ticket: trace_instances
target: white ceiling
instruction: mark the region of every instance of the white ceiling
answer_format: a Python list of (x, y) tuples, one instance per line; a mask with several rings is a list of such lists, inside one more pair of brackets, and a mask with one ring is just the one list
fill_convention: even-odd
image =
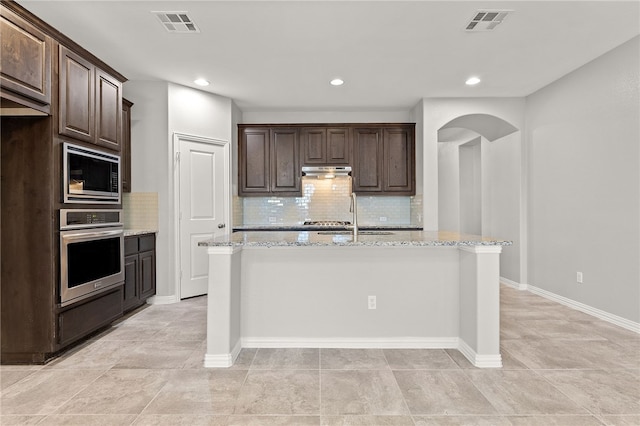
[[(193, 80), (202, 76), (212, 82), (205, 90), (233, 99), (244, 111), (275, 110), (408, 110), (423, 97), (493, 97), (526, 96), (639, 34), (640, 30), (640, 1), (268, 1), (54, 1), (18, 0), (22, 5), (100, 58), (131, 80), (163, 80), (194, 87)], [(202, 31), (198, 34), (169, 34), (150, 11), (186, 11)], [(468, 33), (464, 28), (477, 9), (510, 9), (514, 12), (492, 32)], [(483, 81), (475, 87), (465, 86), (464, 81), (471, 75), (478, 75)], [(330, 86), (329, 81), (337, 75), (347, 82), (341, 87)]]

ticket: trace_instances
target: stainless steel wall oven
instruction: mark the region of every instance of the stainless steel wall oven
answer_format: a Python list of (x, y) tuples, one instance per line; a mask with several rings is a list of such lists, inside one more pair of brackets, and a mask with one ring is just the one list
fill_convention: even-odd
[(60, 209), (60, 306), (65, 306), (122, 284), (124, 280), (124, 236), (121, 210)]

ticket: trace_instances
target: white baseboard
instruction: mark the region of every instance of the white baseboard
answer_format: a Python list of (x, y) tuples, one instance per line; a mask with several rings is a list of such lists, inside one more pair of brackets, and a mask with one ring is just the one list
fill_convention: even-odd
[(171, 304), (180, 302), (176, 295), (168, 296), (158, 296), (156, 295), (149, 298), (146, 303), (152, 305), (158, 305)]
[(426, 338), (403, 337), (401, 338), (279, 338), (245, 337), (242, 340), (242, 347), (251, 348), (361, 348), (384, 349), (458, 349), (458, 337)]
[(501, 283), (518, 290), (526, 290), (527, 288), (527, 284), (519, 283), (508, 279), (503, 277), (500, 277), (499, 279)]
[(635, 322), (590, 306), (556, 294), (529, 284), (527, 286), (527, 290), (533, 293), (548, 299), (569, 307), (580, 311), (598, 318), (629, 330), (640, 334), (640, 323)]
[(502, 359), (500, 354), (492, 355), (482, 355), (478, 354), (465, 342), (461, 339), (459, 339), (459, 344), (457, 349), (476, 367), (481, 368), (502, 368)]
[(242, 348), (240, 339), (238, 341), (232, 350), (230, 354), (205, 354), (204, 359), (204, 368), (224, 368), (231, 367), (234, 363), (238, 356)]

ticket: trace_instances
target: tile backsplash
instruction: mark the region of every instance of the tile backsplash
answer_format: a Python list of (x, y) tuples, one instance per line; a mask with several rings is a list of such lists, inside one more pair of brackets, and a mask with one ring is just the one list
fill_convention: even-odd
[(132, 192), (130, 193), (124, 193), (122, 198), (123, 204), (123, 212), (125, 228), (130, 229), (141, 229), (158, 230), (158, 193), (154, 192)]
[[(351, 182), (351, 177), (337, 177), (333, 179), (318, 179), (303, 177), (302, 182), (302, 197), (235, 197), (234, 202), (234, 225), (301, 225), (305, 220), (317, 221), (328, 220), (351, 221), (352, 215), (349, 210), (350, 206)], [(404, 196), (366, 196), (358, 195), (358, 220), (360, 225), (407, 225), (422, 226), (422, 195), (412, 197)]]

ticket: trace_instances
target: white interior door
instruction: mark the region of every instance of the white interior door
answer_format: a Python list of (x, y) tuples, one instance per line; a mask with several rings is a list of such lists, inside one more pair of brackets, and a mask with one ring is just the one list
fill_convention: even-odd
[(205, 247), (198, 247), (198, 242), (226, 233), (228, 205), (225, 188), (226, 183), (225, 152), (224, 145), (204, 143), (181, 137), (179, 141), (180, 210), (179, 214), (180, 232), (180, 299), (207, 294), (208, 268), (208, 258)]

